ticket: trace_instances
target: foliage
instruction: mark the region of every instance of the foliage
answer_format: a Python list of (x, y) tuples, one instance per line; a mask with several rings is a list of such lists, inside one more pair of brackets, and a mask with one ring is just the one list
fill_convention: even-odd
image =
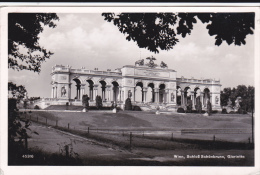
[(178, 108), (177, 111), (179, 113), (185, 113), (185, 110), (182, 108)]
[(132, 110), (132, 106), (131, 99), (129, 98), (127, 98), (125, 102), (125, 110)]
[(30, 96), (29, 101), (34, 101), (40, 99), (40, 97), (31, 97)]
[(221, 111), (222, 114), (227, 114), (227, 110), (226, 109), (222, 109), (222, 113)]
[(198, 113), (201, 113), (202, 111), (202, 104), (200, 100), (200, 96), (199, 95), (196, 99), (196, 103), (195, 108)]
[(113, 13), (103, 13), (104, 19), (109, 22), (113, 22), (114, 25), (117, 26), (120, 32), (126, 35), (126, 40), (131, 41), (137, 42), (137, 45), (141, 48), (146, 48), (152, 52), (159, 53), (159, 48), (162, 50), (169, 50), (173, 48), (179, 41), (176, 35), (181, 35), (183, 38), (191, 34), (191, 30), (193, 30), (193, 25), (197, 22), (198, 18), (202, 23), (207, 23), (208, 32), (210, 36), (215, 36), (215, 45), (219, 46), (225, 40), (229, 45), (233, 43), (237, 45), (245, 44), (246, 43), (245, 39), (248, 34), (253, 34), (255, 13), (120, 13), (116, 15)]
[(192, 101), (189, 99), (187, 102), (187, 108), (186, 112), (189, 113), (193, 112), (192, 111)]
[(83, 95), (82, 98), (82, 103), (83, 107), (88, 109), (89, 107), (89, 99), (90, 99), (87, 94), (85, 95)]
[(96, 98), (96, 106), (99, 111), (102, 107), (104, 105), (102, 104), (102, 100), (101, 96), (97, 95)]
[(244, 110), (245, 111), (252, 111), (253, 108), (254, 110), (254, 96), (255, 96), (254, 92), (254, 88), (253, 86), (249, 86), (247, 87), (244, 85), (238, 85), (237, 87), (232, 89), (230, 88), (224, 88), (222, 92), (221, 90), (221, 97), (220, 95), (221, 101), (221, 105), (223, 106), (227, 106), (228, 104), (229, 99), (231, 100), (232, 104), (232, 106), (235, 106), (235, 99), (236, 101), (237, 97), (241, 97), (240, 108)]
[(35, 105), (34, 109), (39, 109), (41, 108), (37, 105)]
[(54, 13), (9, 13), (8, 16), (8, 67), (15, 70), (28, 70), (36, 72), (41, 72), (41, 63), (45, 61), (45, 59), (49, 59), (51, 55), (54, 54), (48, 51), (39, 45), (39, 35), (43, 30), (43, 26), (47, 26), (52, 28), (56, 28), (55, 20), (59, 20), (59, 17)]
[(211, 115), (212, 111), (212, 106), (210, 101), (208, 99), (207, 106), (207, 111), (208, 115)]
[(8, 91), (10, 91), (12, 95), (12, 99), (13, 98), (17, 99), (17, 103), (19, 103), (21, 99), (23, 99), (25, 96), (27, 92), (27, 89), (26, 91), (25, 86), (21, 85), (19, 85), (19, 86), (11, 82), (8, 82)]

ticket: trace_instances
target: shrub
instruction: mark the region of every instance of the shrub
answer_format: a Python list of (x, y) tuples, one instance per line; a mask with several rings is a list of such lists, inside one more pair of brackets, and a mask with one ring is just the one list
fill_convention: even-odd
[(179, 113), (185, 113), (185, 110), (182, 108), (178, 108), (177, 111)]
[(218, 113), (218, 111), (216, 110), (212, 110), (213, 115), (214, 114)]
[(239, 114), (246, 114), (248, 113), (244, 110), (240, 108), (239, 108), (237, 112)]
[(132, 108), (131, 99), (129, 98), (127, 98), (125, 102), (125, 110), (132, 110)]
[(135, 111), (142, 111), (140, 107), (138, 106), (134, 106), (133, 109)]
[(37, 105), (35, 105), (34, 109), (39, 109), (41, 108)]
[(227, 114), (227, 110), (226, 109), (222, 109), (222, 113), (221, 111), (222, 114)]
[(96, 106), (98, 110), (102, 108), (103, 104), (102, 105), (102, 100), (101, 96), (97, 95), (96, 98)]
[(236, 114), (236, 112), (232, 111), (230, 111), (229, 114)]

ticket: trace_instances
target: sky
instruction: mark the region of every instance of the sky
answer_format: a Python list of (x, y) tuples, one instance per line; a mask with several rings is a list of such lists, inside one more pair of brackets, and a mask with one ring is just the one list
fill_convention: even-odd
[(28, 97), (39, 97), (50, 98), (51, 94), (51, 68), (56, 64), (69, 65), (73, 68), (79, 68), (84, 67), (91, 70), (95, 68), (102, 70), (121, 68), (125, 65), (134, 65), (135, 61), (151, 56), (157, 59), (155, 63), (159, 64), (163, 60), (168, 66), (168, 68), (176, 70), (178, 78), (182, 77), (199, 79), (201, 78), (208, 79), (210, 78), (219, 80), (222, 85), (222, 89), (228, 87), (235, 87), (238, 85), (254, 86), (254, 35), (248, 35), (246, 39), (246, 45), (238, 46), (233, 45), (228, 45), (224, 41), (221, 46), (216, 46), (214, 36), (210, 36), (206, 28), (206, 24), (203, 24), (198, 20), (190, 34), (184, 38), (179, 36), (179, 43), (168, 51), (160, 51), (157, 55), (145, 49), (139, 48), (135, 42), (126, 40), (124, 34), (120, 33), (116, 26), (111, 23), (105, 21), (101, 14), (97, 13), (88, 14), (66, 13), (58, 13), (60, 20), (56, 21), (57, 27), (53, 29), (45, 27), (43, 32), (38, 36), (40, 37), (39, 44), (54, 53), (51, 58), (42, 63), (40, 74), (25, 70), (20, 71), (8, 70), (8, 80), (20, 85), (24, 85), (28, 92)]

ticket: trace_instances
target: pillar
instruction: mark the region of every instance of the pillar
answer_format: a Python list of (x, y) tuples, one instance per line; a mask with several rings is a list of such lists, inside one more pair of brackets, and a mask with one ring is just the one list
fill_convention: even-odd
[(144, 103), (147, 102), (147, 88), (143, 88), (143, 101)]
[(68, 86), (68, 98), (70, 101), (71, 97), (71, 83), (69, 83)]
[(181, 106), (185, 105), (184, 104), (184, 91), (181, 90)]
[(54, 87), (52, 87), (51, 94), (51, 98), (54, 98)]
[(79, 99), (81, 100), (83, 95), (85, 94), (85, 84), (81, 84), (80, 91), (80, 98)]
[(156, 87), (154, 91), (155, 95), (155, 103), (159, 103), (159, 89), (157, 88)]
[(106, 93), (106, 98), (109, 103), (111, 100), (111, 85), (106, 85), (106, 89), (105, 87), (106, 92), (105, 95)]
[(98, 95), (98, 84), (95, 84), (93, 88), (93, 92), (94, 90), (93, 94), (94, 96), (93, 95), (93, 100), (95, 100), (97, 95)]

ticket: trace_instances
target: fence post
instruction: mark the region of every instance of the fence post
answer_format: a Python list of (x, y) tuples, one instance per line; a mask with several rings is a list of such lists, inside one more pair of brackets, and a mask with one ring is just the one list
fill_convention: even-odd
[(124, 136), (124, 130), (122, 135)]
[(69, 126), (69, 122), (68, 125), (68, 129), (70, 129)]
[(215, 143), (216, 138), (214, 134), (213, 136), (213, 140)]
[(27, 137), (28, 139), (27, 133), (25, 133), (25, 147), (27, 151), (28, 149), (28, 142)]
[(248, 143), (250, 144), (250, 136), (248, 139)]
[(130, 151), (132, 147), (132, 132), (130, 132)]

